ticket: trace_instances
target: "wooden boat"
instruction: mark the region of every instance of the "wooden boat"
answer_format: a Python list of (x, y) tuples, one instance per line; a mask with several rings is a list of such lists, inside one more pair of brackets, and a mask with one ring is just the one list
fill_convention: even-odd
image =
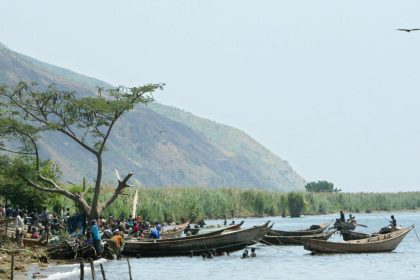
[(331, 223), (324, 223), (326, 224), (314, 225), (310, 227), (311, 228), (301, 230), (293, 231), (287, 231), (270, 229), (267, 234), (267, 235), (274, 236), (283, 236), (281, 237), (288, 236), (303, 236), (319, 234), (323, 232)]
[(302, 241), (312, 239), (323, 240), (327, 240), (337, 231), (333, 230), (332, 231), (315, 234), (310, 235), (294, 236), (273, 236), (268, 234), (264, 236), (260, 242), (267, 245), (303, 245)]
[(233, 230), (238, 230), (244, 223), (244, 221), (242, 221), (238, 224), (222, 225), (220, 224), (204, 226), (205, 227), (199, 227), (189, 228), (187, 227), (184, 231), (184, 233), (191, 232), (192, 235), (199, 235), (206, 234), (209, 232), (223, 228)]
[[(189, 224), (189, 221), (188, 221), (184, 223), (177, 226), (177, 227), (170, 229), (163, 229), (163, 231), (161, 233), (161, 238), (166, 238), (164, 239), (172, 238), (176, 238), (181, 237), (182, 234)], [(145, 236), (149, 236), (150, 232), (149, 231), (145, 231), (143, 232)]]
[(357, 232), (349, 230), (342, 230), (340, 231), (343, 238), (343, 240), (347, 241), (354, 240), (358, 240), (367, 238), (372, 237), (378, 236), (380, 234), (384, 234), (399, 230), (400, 229), (402, 228), (398, 227), (394, 227), (388, 226), (380, 229), (379, 232), (371, 233), (373, 234), (363, 233)]
[[(233, 225), (224, 227), (216, 228), (215, 228), (206, 232), (201, 233), (203, 234), (191, 235), (183, 237), (185, 239), (193, 239), (198, 237), (219, 235), (224, 232), (227, 232), (237, 230), (239, 224), (237, 225)], [(128, 240), (150, 241), (153, 241), (157, 239), (155, 239), (146, 237), (144, 238), (137, 238), (130, 236), (123, 238), (127, 241)], [(170, 238), (163, 238), (162, 235), (160, 240), (163, 240), (177, 239), (180, 237)], [(240, 223), (243, 224), (243, 223), (244, 222)]]
[(205, 235), (209, 233), (220, 231), (230, 231), (239, 230), (244, 223), (244, 221), (240, 221), (242, 222), (238, 224), (229, 225), (223, 226), (225, 225), (219, 225), (212, 227), (203, 228), (199, 228), (199, 231), (195, 234), (198, 235)]
[(401, 229), (390, 233), (384, 234), (378, 234), (377, 236), (364, 239), (348, 241), (344, 242), (331, 242), (327, 241), (310, 239), (311, 240), (303, 240), (304, 245), (304, 249), (314, 252), (325, 253), (365, 253), (388, 252), (393, 251), (410, 231), (414, 226), (409, 226), (411, 227)]
[(216, 253), (229, 252), (240, 250), (249, 245), (255, 244), (258, 240), (264, 236), (269, 228), (269, 222), (265, 223), (265, 224), (246, 229), (234, 231), (230, 231), (216, 235), (207, 236), (193, 236), (171, 239), (167, 239), (147, 241), (132, 240), (126, 241), (123, 255), (148, 257), (155, 256), (170, 256), (193, 255), (199, 255), (215, 249)]
[(376, 233), (372, 234), (357, 232), (350, 230), (341, 230), (340, 232), (342, 236), (344, 241), (356, 240), (365, 239), (371, 237), (373, 237), (377, 235)]
[(340, 231), (343, 230), (354, 230), (356, 227), (356, 221), (354, 220), (351, 222), (343, 222), (339, 220), (337, 220), (334, 224), (334, 228), (335, 228)]
[(390, 226), (386, 226), (381, 228), (379, 231), (380, 234), (384, 234), (388, 233), (401, 229), (400, 227), (395, 227), (391, 225)]

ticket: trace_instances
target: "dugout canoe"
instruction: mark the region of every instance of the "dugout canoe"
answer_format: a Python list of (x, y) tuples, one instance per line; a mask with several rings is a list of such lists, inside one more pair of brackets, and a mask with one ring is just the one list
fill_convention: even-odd
[(190, 222), (188, 221), (184, 223), (179, 225), (173, 229), (166, 230), (164, 229), (161, 234), (161, 237), (164, 238), (174, 238), (181, 237), (182, 234), (185, 229), (186, 229)]
[(328, 228), (331, 223), (323, 223), (325, 224), (316, 225), (312, 225), (310, 228), (301, 230), (294, 231), (290, 231), (278, 230), (270, 229), (267, 234), (267, 235), (274, 236), (279, 236), (283, 237), (288, 236), (303, 236), (319, 234), (323, 232), (324, 230)]
[(384, 234), (392, 232), (401, 229), (401, 227), (393, 227), (387, 226), (389, 227), (384, 227), (379, 230), (379, 232), (371, 233), (372, 234), (356, 232), (351, 230), (341, 230), (340, 232), (343, 238), (343, 240), (347, 241), (354, 240), (366, 239), (366, 238), (378, 236), (380, 234)]
[(364, 239), (377, 236), (380, 233), (374, 233), (370, 234), (366, 233), (357, 232), (350, 230), (342, 230), (340, 232), (342, 236), (344, 241), (347, 241)]
[(191, 232), (192, 235), (201, 235), (206, 234), (213, 231), (217, 231), (221, 229), (232, 230), (237, 230), (241, 228), (241, 227), (244, 223), (244, 221), (242, 221), (238, 224), (223, 225), (219, 224), (213, 225), (208, 225), (203, 227), (199, 227), (189, 228), (187, 227), (184, 231), (184, 233)]
[(336, 231), (337, 230), (333, 230), (328, 232), (324, 232), (317, 234), (298, 236), (281, 236), (265, 235), (260, 242), (267, 245), (303, 245), (302, 241), (311, 239), (324, 240), (328, 240)]
[[(182, 237), (182, 238), (186, 240), (189, 239), (193, 239), (198, 237), (209, 236), (219, 235), (223, 232), (226, 232), (238, 230), (241, 227), (237, 227), (245, 222), (243, 222), (240, 224), (223, 227), (213, 229), (198, 235), (190, 235)], [(132, 236), (128, 236), (123, 239), (127, 240), (151, 241), (155, 240), (157, 239), (150, 238), (146, 236), (145, 238), (137, 238)], [(177, 239), (180, 237), (170, 238), (165, 238), (161, 236), (160, 240), (168, 240)]]
[(262, 225), (240, 230), (223, 232), (221, 234), (209, 236), (193, 236), (170, 239), (154, 240), (151, 241), (131, 240), (126, 241), (123, 254), (129, 256), (151, 257), (164, 256), (200, 255), (200, 254), (209, 252), (211, 250), (215, 250), (217, 253), (237, 251), (242, 249), (249, 245), (255, 244), (258, 240), (264, 236), (269, 228), (269, 222), (267, 222)]
[(302, 241), (306, 250), (319, 253), (366, 253), (389, 252), (394, 250), (404, 238), (411, 230), (415, 226), (412, 226), (389, 233), (385, 234), (379, 234), (376, 236), (364, 239), (341, 242), (333, 242), (318, 240), (311, 239)]
[(226, 231), (230, 231), (239, 230), (244, 223), (244, 221), (240, 221), (242, 222), (238, 224), (229, 225), (223, 226), (225, 225), (218, 225), (213, 227), (199, 228), (199, 231), (195, 234), (198, 235), (205, 235), (214, 232), (221, 231), (219, 230)]
[(356, 224), (357, 225), (355, 220), (352, 221), (354, 222), (343, 222), (339, 220), (337, 220), (334, 224), (334, 228), (335, 228), (340, 231), (343, 230), (353, 230), (356, 228)]
[[(164, 227), (160, 235), (162, 239), (163, 238), (167, 239), (170, 238), (176, 238), (181, 237), (181, 236), (184, 231), (188, 226), (190, 222), (188, 221), (184, 223), (179, 225), (174, 228), (170, 229), (165, 229)], [(143, 232), (144, 236), (147, 236), (147, 238), (150, 234), (149, 230), (147, 230)]]

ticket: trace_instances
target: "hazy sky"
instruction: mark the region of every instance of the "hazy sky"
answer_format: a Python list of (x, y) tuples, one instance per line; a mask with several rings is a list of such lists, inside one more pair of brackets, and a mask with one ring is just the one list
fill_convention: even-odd
[(240, 128), (278, 155), (290, 162), (293, 168), (308, 181), (325, 179), (333, 182), (346, 191), (383, 191), (420, 190), (420, 31), (411, 33), (399, 32), (394, 29), (420, 27), (420, 1), (275, 1), (172, 0), (162, 1), (68, 1), (2, 1), (0, 8), (0, 40), (10, 48), (38, 59), (116, 84), (135, 85), (151, 82), (167, 82), (165, 91), (155, 96), (159, 102), (187, 110), (197, 115)]

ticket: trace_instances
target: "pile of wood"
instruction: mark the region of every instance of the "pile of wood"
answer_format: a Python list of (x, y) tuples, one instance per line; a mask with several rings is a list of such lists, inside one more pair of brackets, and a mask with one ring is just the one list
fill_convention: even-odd
[(90, 244), (84, 242), (78, 239), (72, 239), (52, 246), (47, 249), (48, 254), (49, 258), (56, 259), (73, 259), (82, 258), (86, 259), (90, 258), (95, 259), (96, 253), (94, 247)]

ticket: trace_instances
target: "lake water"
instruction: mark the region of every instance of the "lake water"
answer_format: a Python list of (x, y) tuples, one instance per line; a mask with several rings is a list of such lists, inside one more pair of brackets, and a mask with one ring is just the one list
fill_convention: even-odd
[[(312, 255), (300, 246), (268, 246), (257, 244), (252, 246), (256, 248), (257, 258), (241, 259), (242, 250), (226, 256), (203, 260), (201, 257), (134, 258), (130, 259), (132, 270), (133, 279), (229, 279), (371, 279), (420, 279), (420, 244), (414, 231), (411, 231), (393, 253), (362, 254), (350, 254)], [(306, 228), (313, 224), (325, 223), (334, 219), (339, 215), (324, 215), (322, 216), (308, 216), (300, 218), (286, 218), (276, 217), (244, 219), (245, 223), (243, 227), (248, 227), (262, 223), (268, 219), (275, 223), (274, 227), (289, 230)], [(384, 217), (389, 218), (390, 213), (374, 213), (372, 214), (356, 214), (357, 223), (369, 225), (369, 228), (356, 227), (356, 230), (362, 232), (374, 232), (388, 224)], [(40, 272), (44, 275), (48, 275), (48, 279), (78, 279), (79, 275), (78, 265), (64, 265), (62, 266), (51, 266)], [(118, 261), (108, 261), (102, 260), (108, 280), (121, 279), (128, 279), (128, 270), (127, 261), (123, 259)], [(396, 218), (399, 225), (408, 226), (414, 224), (420, 225), (420, 213), (412, 212), (396, 213)], [(41, 270), (37, 266), (27, 272), (28, 279), (32, 278), (33, 273)], [(101, 279), (99, 264), (95, 267), (97, 274), (96, 279)], [(89, 270), (86, 266), (85, 271), (85, 279), (91, 279)], [(341, 235), (335, 235), (331, 240), (342, 240)], [(220, 223), (223, 221), (211, 221), (208, 223)]]

